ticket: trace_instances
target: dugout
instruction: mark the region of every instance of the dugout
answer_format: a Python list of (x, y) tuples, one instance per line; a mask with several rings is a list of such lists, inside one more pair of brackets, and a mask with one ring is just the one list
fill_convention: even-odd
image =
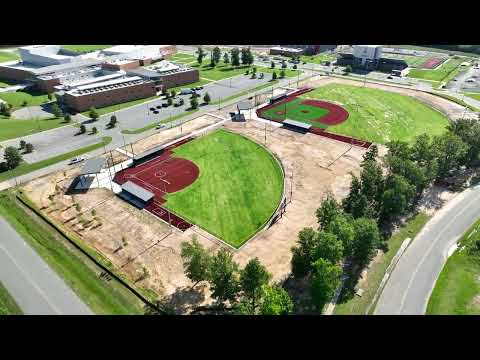
[(128, 202), (139, 209), (143, 209), (153, 198), (154, 194), (146, 190), (140, 186), (130, 181), (126, 181), (121, 187), (122, 191), (118, 195), (119, 197)]
[(96, 179), (99, 188), (100, 184), (98, 176), (100, 174), (106, 163), (106, 159), (102, 157), (98, 157), (100, 158), (88, 159), (84, 164), (84, 165), (70, 186), (68, 191), (81, 190), (87, 191)]
[(282, 123), (283, 127), (289, 130), (297, 132), (304, 134), (309, 132), (312, 125), (310, 124), (304, 123), (289, 119), (285, 119)]

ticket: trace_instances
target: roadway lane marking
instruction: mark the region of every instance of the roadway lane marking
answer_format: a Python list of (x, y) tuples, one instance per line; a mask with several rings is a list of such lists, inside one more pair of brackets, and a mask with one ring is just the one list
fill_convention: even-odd
[(10, 260), (17, 268), (19, 272), (21, 272), (24, 278), (31, 284), (33, 288), (35, 288), (48, 305), (58, 314), (62, 314), (60, 310), (52, 303), (50, 302), (45, 293), (33, 280), (28, 274), (27, 272), (23, 270), (21, 266), (15, 260), (7, 249), (1, 244), (0, 243), (0, 247)]
[(419, 269), (424, 262), (427, 257), (430, 253), (434, 246), (438, 241), (443, 233), (443, 230), (448, 227), (460, 216), (469, 208), (472, 203), (475, 203), (479, 200), (475, 197), (472, 201), (468, 202), (466, 206), (463, 207), (461, 211), (456, 214), (446, 225), (442, 227), (442, 230), (439, 235), (435, 237), (428, 249), (424, 254), (420, 262), (415, 269), (410, 279), (407, 287), (404, 293), (400, 304), (399, 313), (402, 312), (406, 297), (413, 282), (413, 280), (418, 272)]

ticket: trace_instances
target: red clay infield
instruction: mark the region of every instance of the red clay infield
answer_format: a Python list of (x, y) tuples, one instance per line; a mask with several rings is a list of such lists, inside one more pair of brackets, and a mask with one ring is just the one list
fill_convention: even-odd
[(323, 108), (329, 111), (327, 114), (316, 120), (317, 121), (327, 125), (336, 125), (341, 123), (347, 120), (349, 113), (342, 107), (332, 103), (318, 100), (307, 99), (300, 103), (303, 104)]
[(198, 178), (200, 170), (196, 164), (186, 159), (177, 157), (172, 157), (172, 149), (184, 143), (184, 142), (167, 148), (158, 156), (137, 166), (131, 167), (116, 173), (114, 181), (121, 185), (128, 181), (130, 181), (153, 193), (155, 198), (146, 204), (145, 209), (182, 230), (185, 230), (192, 225), (160, 206), (167, 201), (163, 197), (167, 193), (172, 193), (183, 189), (191, 184)]

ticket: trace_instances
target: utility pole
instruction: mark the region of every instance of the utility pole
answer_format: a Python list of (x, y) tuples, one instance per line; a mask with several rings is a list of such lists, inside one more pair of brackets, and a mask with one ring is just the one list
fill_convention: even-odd
[(293, 187), (294, 171), (294, 167), (293, 167), (294, 165), (292, 164), (292, 171), (291, 178), (290, 195), (290, 202), (292, 202), (293, 194)]

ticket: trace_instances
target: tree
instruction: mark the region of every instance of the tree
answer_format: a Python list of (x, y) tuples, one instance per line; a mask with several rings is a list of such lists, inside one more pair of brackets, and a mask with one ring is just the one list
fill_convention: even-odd
[(213, 68), (217, 65), (216, 64), (213, 57), (213, 53), (211, 53), (210, 60), (210, 67)]
[(353, 241), (355, 236), (355, 232), (351, 215), (342, 213), (336, 216), (329, 224), (325, 230), (335, 235), (341, 242), (343, 246), (343, 256), (350, 257), (353, 253)]
[(318, 311), (321, 311), (325, 305), (333, 296), (340, 283), (340, 278), (342, 271), (340, 267), (331, 263), (327, 260), (321, 258), (313, 263), (314, 273), (311, 282), (311, 292), (312, 302)]
[(57, 118), (58, 118), (62, 117), (63, 113), (61, 109), (57, 103), (55, 101), (51, 107), (51, 111), (53, 115)]
[(231, 49), (230, 54), (231, 52), (231, 60), (232, 66), (239, 66), (240, 64), (240, 53), (239, 49), (235, 47), (236, 48)]
[(252, 67), (252, 74), (256, 74), (257, 70), (257, 68), (256, 67)]
[(369, 148), (368, 150), (363, 156), (362, 164), (363, 164), (368, 161), (376, 161), (376, 160), (378, 156), (378, 148), (376, 144), (372, 144)]
[(204, 58), (206, 54), (202, 48), (203, 47), (198, 47), (197, 52), (198, 56), (197, 54), (197, 61), (200, 65), (201, 63), (202, 65), (203, 59)]
[[(403, 159), (397, 156), (393, 156), (389, 154), (385, 157), (385, 163), (389, 171), (390, 176), (395, 174), (404, 177), (410, 184), (415, 186), (415, 193), (419, 196), (428, 185), (435, 177), (435, 168), (431, 168), (429, 163), (423, 166), (421, 166), (413, 161), (408, 159)], [(437, 164), (432, 162), (431, 164)]]
[(252, 308), (255, 309), (262, 294), (262, 286), (267, 285), (272, 276), (260, 262), (257, 258), (253, 258), (255, 259), (250, 260), (240, 274), (240, 283), (241, 289), (245, 298), (250, 301)]
[(437, 153), (438, 167), (437, 178), (441, 179), (448, 176), (449, 172), (464, 164), (463, 161), (468, 151), (468, 147), (457, 134), (447, 132), (434, 138), (433, 143), (433, 147)]
[(110, 120), (108, 124), (108, 127), (111, 128), (115, 128), (118, 121), (116, 116), (114, 115), (113, 114), (110, 118)]
[(322, 258), (331, 262), (332, 263), (337, 263), (343, 256), (343, 245), (341, 241), (334, 234), (327, 232), (323, 231), (319, 231), (317, 234), (318, 242), (314, 252), (313, 260), (317, 259)]
[(199, 104), (198, 105), (198, 101), (196, 97), (192, 98), (190, 101), (191, 109), (197, 109)]
[(265, 315), (286, 315), (290, 313), (293, 309), (293, 303), (291, 299), (286, 290), (280, 287), (276, 286), (264, 286), (262, 300), (259, 309), (260, 314)]
[(97, 134), (98, 133), (98, 129), (95, 127), (93, 127), (91, 131), (92, 134)]
[(227, 249), (221, 248), (212, 259), (209, 272), (209, 281), (211, 285), (212, 297), (223, 303), (226, 301), (234, 302), (240, 289), (240, 285), (238, 277), (238, 265), (233, 260), (233, 256)]
[(465, 165), (471, 165), (478, 161), (480, 152), (480, 124), (478, 120), (468, 119), (461, 119), (451, 122), (448, 128), (451, 132), (459, 136), (462, 140), (462, 141), (468, 145), (468, 150), (466, 154), (465, 161)]
[(350, 214), (355, 218), (363, 217), (366, 214), (368, 202), (366, 196), (361, 192), (362, 188), (360, 179), (352, 173), (352, 180), (349, 193), (346, 198), (342, 201), (342, 205), (344, 209), (344, 211)]
[(251, 52), (250, 48), (242, 48), (241, 51), (241, 61), (243, 65), (249, 65), (253, 64), (254, 60), (253, 54)]
[(275, 62), (273, 61), (271, 61), (271, 65), (270, 66), (272, 69), (275, 68)]
[(9, 106), (5, 103), (4, 102), (0, 102), (0, 114), (7, 117), (10, 117), (11, 113)]
[(317, 220), (319, 224), (322, 229), (326, 229), (331, 222), (339, 215), (340, 215), (342, 211), (340, 206), (335, 199), (332, 194), (329, 193), (326, 198), (322, 203), (320, 207), (316, 210), (316, 214)]
[(283, 68), (280, 72), (280, 77), (281, 79), (285, 78), (286, 74), (285, 70)]
[(176, 92), (173, 88), (170, 93), (170, 96), (173, 98), (175, 98), (176, 94)]
[(229, 64), (230, 63), (230, 59), (228, 54), (226, 51), (223, 56), (223, 60), (225, 64)]
[(90, 108), (89, 112), (89, 116), (92, 120), (96, 121), (99, 117), (99, 114), (97, 110), (93, 107), (91, 108)]
[(412, 149), (410, 148), (408, 143), (407, 143), (403, 141), (395, 140), (388, 143), (387, 142), (388, 153), (389, 155), (398, 157), (402, 159), (407, 159), (411, 158), (412, 153)]
[(52, 93), (48, 93), (47, 96), (48, 100), (51, 101), (53, 100), (53, 94)]
[(79, 130), (80, 134), (84, 134), (86, 132), (86, 128), (85, 125), (81, 124), (80, 127), (80, 128)]
[(15, 147), (9, 146), (5, 148), (4, 155), (4, 159), (6, 163), (6, 165), (8, 169), (13, 169), (17, 167), (20, 163), (22, 161), (22, 157), (19, 152)]
[(287, 68), (287, 64), (285, 60), (282, 60), (281, 67), (282, 69), (286, 69)]
[(311, 265), (314, 260), (315, 253), (318, 241), (317, 233), (311, 228), (303, 228), (299, 233), (299, 238), (296, 246), (292, 247), (292, 258), (291, 262), (292, 268), (292, 273), (296, 278), (300, 278), (305, 276), (310, 273), (311, 269), (312, 269)]
[(386, 189), (383, 195), (382, 208), (382, 212), (381, 217), (384, 219), (389, 220), (399, 215), (403, 214), (411, 203), (416, 193), (414, 185), (409, 184), (407, 180), (403, 176), (394, 174), (388, 177), (386, 183)]
[(212, 57), (214, 61), (215, 65), (216, 64), (220, 61), (221, 55), (221, 51), (219, 47), (218, 46), (214, 48), (212, 52)]
[(168, 91), (166, 87), (164, 86), (162, 86), (162, 96), (164, 96), (168, 97)]
[(208, 92), (204, 95), (203, 99), (206, 104), (209, 104), (211, 101), (210, 94), (209, 96)]
[(379, 214), (381, 206), (381, 201), (384, 189), (384, 178), (382, 168), (376, 161), (367, 161), (362, 163), (362, 170), (360, 175), (361, 187), (361, 192), (365, 197), (367, 201), (367, 207), (364, 212), (370, 217), (376, 218)]
[(345, 69), (345, 73), (349, 74), (350, 73), (352, 72), (352, 67), (351, 65), (347, 65)]
[(192, 242), (182, 242), (181, 247), (181, 257), (182, 257), (185, 274), (193, 283), (194, 281), (192, 288), (196, 286), (199, 282), (203, 281), (207, 281), (209, 278), (209, 269), (212, 259), (205, 248), (198, 242), (196, 238), (192, 238)]
[(272, 80), (276, 80), (277, 78), (277, 73), (274, 71), (273, 70), (272, 76)]
[(71, 115), (67, 113), (68, 114), (64, 114), (64, 116), (63, 114), (64, 120), (66, 123), (70, 123), (72, 120)]
[(34, 149), (34, 148), (33, 144), (29, 143), (27, 143), (25, 147), (26, 154), (27, 153), (32, 153)]
[(173, 104), (173, 100), (170, 96), (167, 100), (167, 105), (170, 106)]
[(26, 107), (28, 104), (27, 100), (24, 100), (21, 105), (22, 107)]
[(374, 254), (375, 250), (380, 243), (380, 236), (377, 224), (374, 219), (364, 218), (359, 218), (354, 221), (355, 237), (353, 243), (353, 255), (356, 260), (361, 267), (365, 266), (370, 261)]
[(295, 63), (292, 68), (296, 70), (297, 69), (297, 65)]
[(24, 140), (20, 140), (19, 146), (21, 150), (24, 150), (26, 146), (26, 141)]

